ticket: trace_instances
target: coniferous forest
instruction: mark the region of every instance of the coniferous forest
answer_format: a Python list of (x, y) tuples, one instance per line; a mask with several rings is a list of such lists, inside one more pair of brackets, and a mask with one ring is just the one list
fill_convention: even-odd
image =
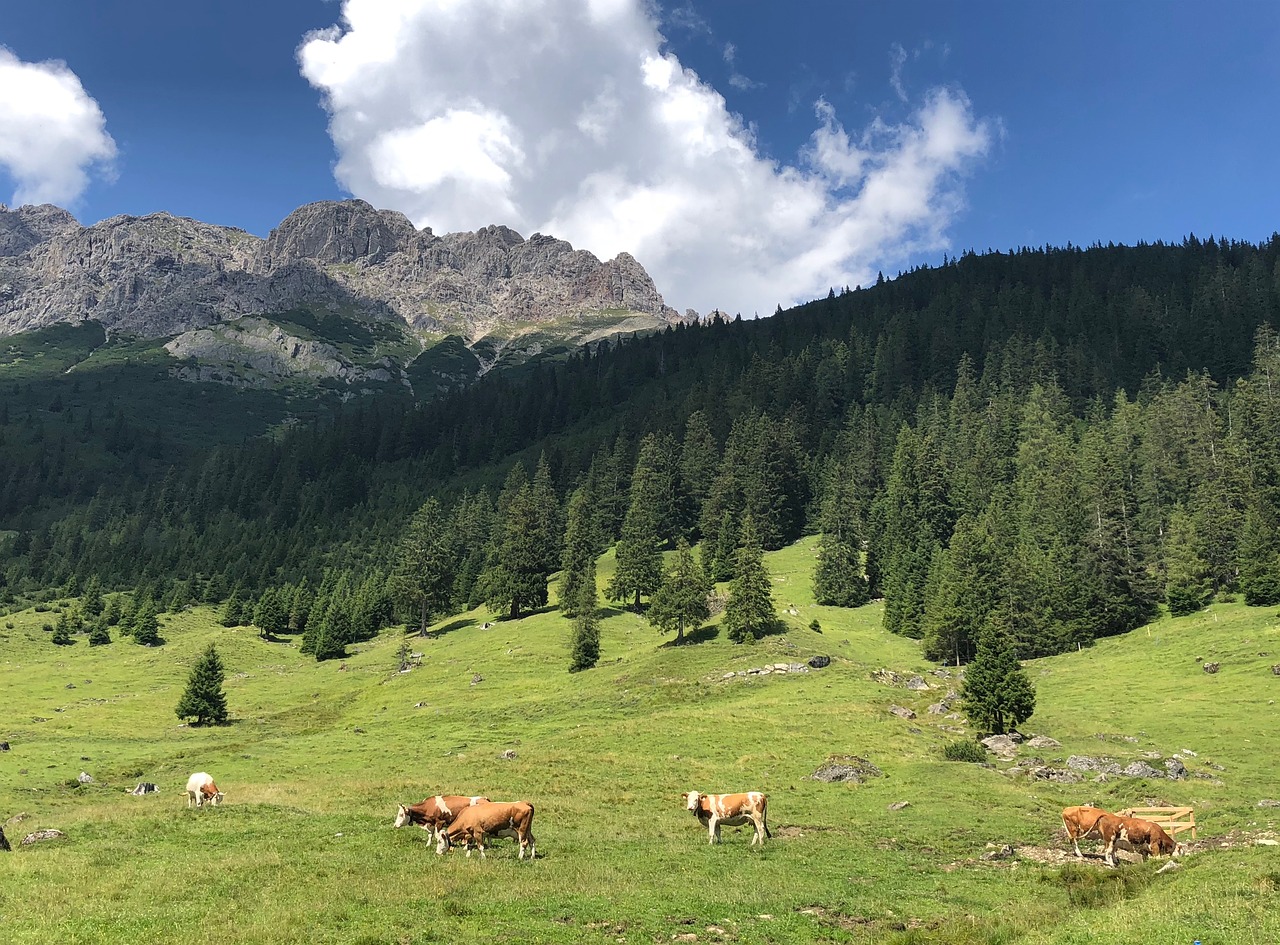
[[(204, 441), (130, 419), (129, 412), (60, 375), (12, 382), (0, 404), (0, 604), (24, 601), (50, 587), (66, 594), (134, 589), (134, 614), (201, 601), (222, 605), (224, 622), (303, 636), (305, 651), (326, 659), (398, 618), (414, 625), (482, 603), (514, 618), (548, 605), (552, 575), (559, 572), (561, 606), (581, 623), (589, 656), (595, 555), (613, 546), (618, 566), (606, 596), (641, 610), (658, 594), (663, 625), (685, 632), (671, 578), (753, 585), (759, 553), (820, 534), (814, 588), (824, 603), (852, 607), (882, 596), (887, 630), (919, 639), (931, 660), (968, 662), (988, 627), (1014, 640), (1019, 658), (1057, 653), (1146, 623), (1162, 605), (1183, 614), (1230, 594), (1254, 604), (1280, 604), (1280, 334), (1280, 235), (1261, 245), (1216, 240), (971, 254), (751, 321), (721, 317), (584, 349), (565, 360), (534, 362), (417, 403), (403, 395), (361, 399), (259, 436)], [(669, 567), (661, 553), (694, 544), (697, 560)], [(760, 633), (759, 614), (742, 625)]]

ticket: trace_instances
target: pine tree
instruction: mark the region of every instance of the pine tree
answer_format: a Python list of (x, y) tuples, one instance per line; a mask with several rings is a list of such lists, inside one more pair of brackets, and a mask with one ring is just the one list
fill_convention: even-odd
[(931, 572), (926, 604), (922, 643), (927, 660), (953, 661), (956, 665), (973, 659), (981, 630), (996, 601), (1006, 597), (1008, 592), (992, 549), (990, 537), (983, 524), (966, 513), (958, 520), (948, 548), (938, 550)]
[(90, 646), (96, 646), (107, 645), (111, 643), (111, 638), (109, 630), (109, 625), (103, 616), (100, 616), (93, 621), (88, 640)]
[(562, 612), (569, 617), (575, 616), (574, 605), (586, 576), (587, 565), (594, 562), (600, 551), (596, 529), (597, 513), (593, 506), (592, 497), (588, 486), (584, 485), (575, 490), (569, 500), (566, 517), (566, 531), (561, 565), (562, 577), (559, 592), (559, 601)]
[(456, 567), (456, 561), (451, 535), (439, 503), (434, 498), (426, 500), (413, 516), (398, 546), (391, 582), (395, 598), (403, 607), (412, 611), (419, 633), (425, 635), (433, 617), (446, 613), (452, 604)]
[(59, 646), (73, 645), (72, 624), (69, 612), (64, 610), (59, 615), (50, 641)]
[(288, 616), (280, 589), (268, 587), (260, 596), (254, 609), (253, 624), (259, 628), (261, 637), (269, 642), (288, 628)]
[(104, 620), (108, 626), (117, 626), (121, 621), (123, 614), (122, 600), (120, 594), (114, 594), (107, 599), (103, 613)]
[(593, 559), (588, 563), (578, 590), (578, 596), (573, 606), (574, 612), (570, 672), (576, 672), (595, 666), (599, 658), (599, 619), (595, 564)]
[(1260, 495), (1251, 505), (1245, 516), (1239, 545), (1240, 567), (1240, 584), (1246, 605), (1254, 606), (1267, 606), (1280, 603), (1280, 528), (1277, 528), (1275, 512)]
[(654, 594), (645, 619), (662, 633), (676, 630), (676, 644), (683, 642), (686, 625), (695, 628), (710, 616), (708, 601), (711, 584), (696, 560), (687, 542), (680, 538), (672, 567), (664, 576), (662, 583)]
[(236, 627), (242, 625), (244, 604), (242, 600), (240, 584), (237, 584), (225, 601), (221, 610), (219, 620), (224, 627)]
[(91, 618), (99, 616), (104, 611), (104, 605), (102, 593), (102, 585), (97, 575), (92, 575), (87, 582), (84, 591), (81, 602), (81, 611), (87, 617)]
[(847, 543), (834, 536), (824, 534), (818, 549), (818, 560), (813, 573), (813, 591), (817, 604), (844, 607), (857, 607), (867, 603), (870, 598), (866, 580), (863, 575), (859, 552)]
[(966, 668), (962, 693), (963, 707), (971, 723), (980, 730), (998, 734), (1010, 732), (1032, 715), (1035, 705), (1035, 692), (1016, 657), (1014, 642), (1001, 615), (995, 612), (988, 620), (980, 633), (975, 659)]
[(161, 645), (162, 641), (159, 635), (159, 625), (154, 602), (147, 599), (137, 613), (134, 623), (133, 632), (134, 641), (140, 645), (151, 646)]
[(763, 563), (763, 552), (753, 519), (749, 516), (742, 523), (742, 539), (738, 550), (734, 577), (731, 582), (723, 621), (728, 638), (740, 644), (749, 638), (756, 639), (771, 631), (778, 623), (772, 598), (770, 577)]
[(616, 547), (616, 570), (606, 592), (611, 600), (622, 601), (633, 598), (633, 607), (639, 612), (642, 595), (652, 595), (662, 580), (662, 548), (670, 534), (671, 504), (674, 482), (671, 472), (672, 462), (668, 446), (663, 439), (650, 435), (643, 440), (631, 481), (630, 502), (622, 527), (622, 535)]
[(1208, 603), (1213, 594), (1208, 565), (1196, 552), (1197, 541), (1192, 520), (1180, 504), (1171, 511), (1165, 535), (1163, 554), (1165, 578), (1165, 598), (1172, 616), (1184, 616), (1199, 611)]
[(486, 574), (488, 604), (494, 611), (507, 610), (511, 619), (518, 619), (525, 613), (546, 603), (548, 574), (545, 568), (545, 550), (538, 544), (540, 532), (540, 515), (530, 486), (526, 483), (518, 488), (499, 515), (499, 536), (491, 564)]
[(223, 690), (224, 668), (214, 645), (210, 644), (190, 673), (187, 687), (175, 710), (177, 716), (182, 719), (191, 719), (194, 725), (226, 724), (228, 717), (225, 694)]

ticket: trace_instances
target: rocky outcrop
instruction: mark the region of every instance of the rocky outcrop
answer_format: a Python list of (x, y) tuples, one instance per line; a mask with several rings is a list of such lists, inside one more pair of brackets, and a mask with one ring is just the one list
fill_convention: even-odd
[(565, 337), (582, 336), (585, 324), (647, 315), (657, 324), (681, 320), (666, 304), (642, 266), (627, 253), (605, 263), (561, 240), (538, 233), (527, 239), (502, 225), (438, 236), (428, 227), (418, 231), (404, 215), (352, 200), (309, 204), (291, 213), (265, 241), (243, 231), (161, 213), (141, 217), (119, 216), (82, 228), (66, 211), (50, 206), (0, 209), (0, 336), (65, 321), (97, 320), (110, 332), (156, 338), (196, 331), (241, 318), (299, 308), (399, 319), (419, 332), (456, 333), (471, 343), (487, 335), (514, 338), (534, 327), (563, 326)]

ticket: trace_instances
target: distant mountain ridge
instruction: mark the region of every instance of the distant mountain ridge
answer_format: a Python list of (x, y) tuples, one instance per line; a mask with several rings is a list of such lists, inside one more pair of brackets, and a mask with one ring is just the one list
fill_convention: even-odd
[(562, 324), (564, 337), (574, 337), (576, 320), (623, 322), (638, 315), (660, 324), (681, 321), (681, 316), (665, 303), (649, 274), (626, 252), (606, 262), (551, 236), (536, 234), (527, 239), (503, 225), (438, 236), (428, 228), (418, 230), (402, 213), (376, 209), (362, 200), (314, 202), (295, 210), (264, 240), (244, 231), (162, 213), (139, 217), (119, 215), (85, 228), (68, 211), (49, 205), (0, 208), (0, 337), (64, 322), (97, 321), (112, 335), (160, 338), (208, 328), (237, 319), (298, 309), (400, 321), (419, 339), (457, 334), (469, 344), (492, 334), (514, 339), (531, 328)]

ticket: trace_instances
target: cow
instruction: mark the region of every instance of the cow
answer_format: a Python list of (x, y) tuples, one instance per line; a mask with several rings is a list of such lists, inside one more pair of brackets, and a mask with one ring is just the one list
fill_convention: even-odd
[(217, 786), (210, 775), (204, 772), (197, 772), (190, 777), (187, 783), (186, 792), (188, 799), (188, 807), (202, 807), (206, 802), (212, 806), (218, 806), (224, 798), (224, 794)]
[(489, 802), (489, 798), (481, 796), (448, 796), (436, 795), (413, 805), (399, 805), (393, 827), (399, 828), (407, 824), (416, 825), (430, 832), (438, 839), (440, 832), (449, 826), (460, 811), (476, 804)]
[(1073, 844), (1076, 856), (1080, 859), (1084, 858), (1078, 844), (1079, 839), (1101, 839), (1098, 829), (1098, 819), (1110, 813), (1099, 808), (1088, 806), (1073, 806), (1063, 809), (1061, 817), (1069, 839)]
[(1125, 841), (1145, 858), (1150, 854), (1176, 856), (1181, 853), (1179, 844), (1158, 824), (1147, 820), (1119, 815), (1105, 814), (1098, 821), (1097, 825), (1104, 842), (1104, 857), (1108, 865), (1115, 866), (1114, 850), (1118, 842)]
[(485, 841), (491, 837), (510, 838), (519, 844), (518, 858), (523, 859), (527, 848), (531, 861), (536, 857), (535, 839), (532, 833), (533, 807), (529, 802), (487, 802), (468, 807), (459, 812), (450, 825), (438, 834), (437, 854), (442, 854), (457, 843), (464, 843), (468, 858), (474, 845), (479, 850), (481, 858), (485, 858)]
[(763, 844), (766, 837), (772, 837), (767, 824), (767, 797), (762, 793), (756, 791), (732, 794), (703, 794), (696, 791), (683, 793), (687, 809), (709, 830), (709, 844), (721, 842), (720, 825), (739, 826), (751, 822), (755, 832), (749, 845)]

